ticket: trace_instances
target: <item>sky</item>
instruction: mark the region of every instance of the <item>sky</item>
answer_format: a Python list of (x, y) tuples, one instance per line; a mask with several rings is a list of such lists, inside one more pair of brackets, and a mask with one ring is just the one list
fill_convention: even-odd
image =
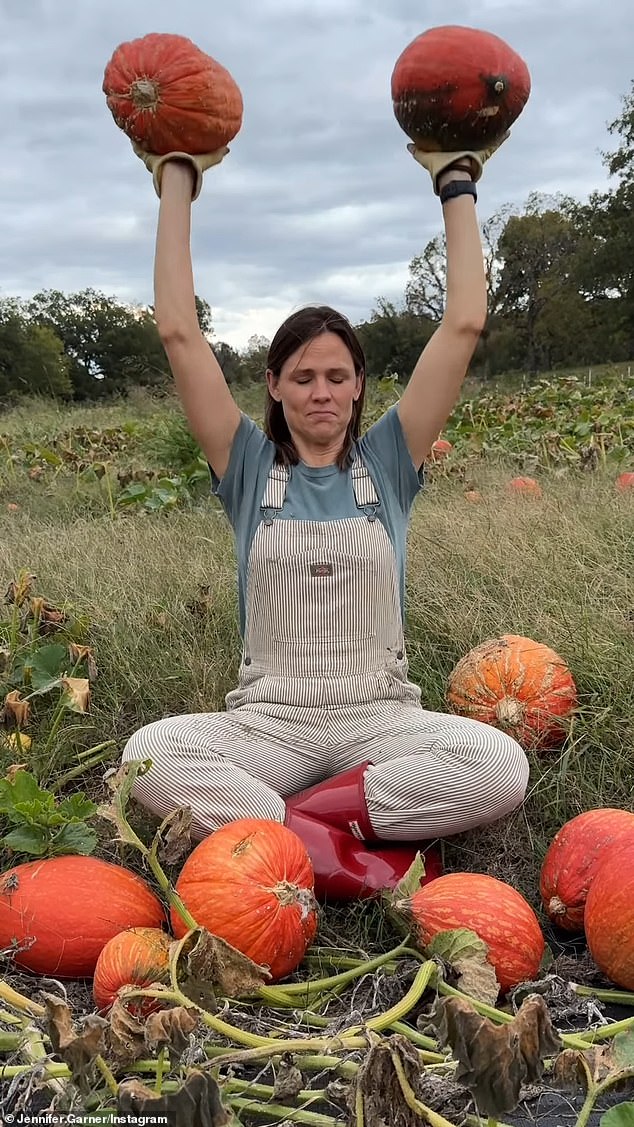
[(618, 144), (606, 126), (619, 115), (634, 78), (634, 4), (625, 0), (405, 0), (79, 0), (0, 0), (0, 299), (56, 289), (69, 293), (92, 287), (125, 302), (150, 305), (158, 201), (149, 174), (110, 115), (102, 89), (104, 67), (118, 44), (154, 31), (185, 35), (230, 70), (245, 100), (243, 126), (222, 164), (206, 173), (202, 194), (193, 205), (192, 249), (196, 292), (211, 305), (216, 339), (243, 349), (252, 335), (270, 338), (288, 313), (307, 303), (330, 303), (357, 324), (370, 317), (379, 297), (402, 304), (411, 260), (441, 231), (441, 211), (427, 172), (412, 159), (392, 110), (389, 78), (402, 49), (429, 27), (450, 24), (481, 28), (504, 38), (526, 61), (533, 81), (530, 99), (503, 146), (486, 165), (479, 186), (478, 213), (483, 220), (508, 202), (521, 211), (530, 192), (563, 193), (581, 200), (612, 185), (600, 155)]

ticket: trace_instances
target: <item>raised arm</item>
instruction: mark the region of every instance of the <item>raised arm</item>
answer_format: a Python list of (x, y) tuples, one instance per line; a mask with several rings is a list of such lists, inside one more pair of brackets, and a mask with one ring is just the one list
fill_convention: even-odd
[[(422, 465), (456, 404), (472, 357), (487, 318), (487, 293), (483, 254), (474, 198), (469, 194), (457, 194), (442, 204), (446, 241), (446, 292), (444, 314), (438, 327), (422, 351), (397, 407), (410, 455), (417, 468)], [(423, 153), (409, 145), (412, 155), (430, 172), (437, 195), (451, 182), (468, 181), (481, 175), (483, 162), (495, 151), (496, 145), (486, 152), (475, 154), (463, 154), (456, 167), (448, 167), (452, 154)]]
[(193, 168), (184, 161), (168, 160), (161, 169), (160, 200), (154, 271), (155, 315), (158, 331), (167, 355), (177, 391), (193, 434), (216, 475), (221, 478), (226, 470), (234, 437), (240, 421), (240, 411), (227, 385), (221, 368), (198, 324), (190, 247)]

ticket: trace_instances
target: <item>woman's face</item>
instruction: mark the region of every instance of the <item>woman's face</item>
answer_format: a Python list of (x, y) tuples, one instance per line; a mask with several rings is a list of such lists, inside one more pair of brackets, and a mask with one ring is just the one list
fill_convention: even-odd
[(295, 442), (300, 438), (300, 446), (306, 443), (322, 448), (339, 450), (352, 415), (353, 404), (361, 395), (363, 377), (356, 374), (353, 359), (345, 343), (336, 333), (324, 332), (299, 347), (282, 366), (279, 380), (275, 380), (271, 372), (267, 370), (267, 380), (271, 396), (282, 404), (287, 424)]

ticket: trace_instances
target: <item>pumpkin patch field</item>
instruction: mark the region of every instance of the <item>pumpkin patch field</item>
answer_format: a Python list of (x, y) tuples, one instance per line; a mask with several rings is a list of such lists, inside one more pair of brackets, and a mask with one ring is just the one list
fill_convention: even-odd
[[(506, 391), (468, 386), (428, 462), (426, 485), (414, 503), (409, 533), (406, 633), (410, 678), (420, 685), (424, 708), (481, 718), (513, 734), (527, 751), (532, 773), (524, 806), (499, 822), (442, 842), (445, 875), (421, 887), (417, 862), (395, 891), (353, 904), (316, 904), (307, 852), (291, 830), (263, 819), (245, 819), (196, 844), (184, 810), (158, 822), (134, 802), (131, 790), (140, 767), (121, 768), (121, 749), (137, 727), (167, 715), (220, 710), (237, 677), (240, 655), (233, 533), (209, 487), (207, 469), (173, 399), (142, 394), (102, 407), (54, 407), (33, 401), (0, 414), (0, 1118), (47, 1110), (96, 1122), (160, 1122), (179, 1125), (292, 1124), (408, 1127), (535, 1123), (627, 1127), (634, 1104), (634, 556), (634, 435), (630, 373), (607, 369), (602, 376), (566, 372)], [(366, 426), (395, 400), (399, 388), (387, 380), (369, 385)], [(236, 389), (241, 408), (261, 423), (262, 387)]]

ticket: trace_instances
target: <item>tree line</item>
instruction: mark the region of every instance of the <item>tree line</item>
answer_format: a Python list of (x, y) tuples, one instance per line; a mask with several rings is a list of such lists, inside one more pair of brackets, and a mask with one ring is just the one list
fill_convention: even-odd
[[(606, 193), (595, 192), (584, 202), (562, 195), (531, 194), (521, 210), (508, 204), (481, 222), (489, 298), (489, 316), (471, 370), (485, 380), (503, 372), (519, 371), (531, 374), (553, 368), (625, 361), (634, 358), (634, 82), (622, 101), (622, 112), (607, 128), (617, 139), (617, 149), (603, 154), (603, 163), (615, 183)], [(91, 288), (71, 295), (50, 289), (28, 299), (0, 298), (0, 403), (9, 404), (25, 394), (41, 394), (72, 400), (96, 400), (126, 394), (134, 386), (167, 389), (170, 376), (151, 307), (131, 307)], [(442, 317), (445, 282), (443, 236), (438, 235), (411, 261), (405, 293), (399, 306), (380, 297), (369, 318), (356, 326), (367, 356), (369, 377), (393, 376), (406, 383), (420, 352)], [(241, 351), (214, 339), (211, 307), (204, 299), (196, 297), (198, 318), (229, 384), (245, 384), (263, 376), (269, 341), (255, 335)]]

